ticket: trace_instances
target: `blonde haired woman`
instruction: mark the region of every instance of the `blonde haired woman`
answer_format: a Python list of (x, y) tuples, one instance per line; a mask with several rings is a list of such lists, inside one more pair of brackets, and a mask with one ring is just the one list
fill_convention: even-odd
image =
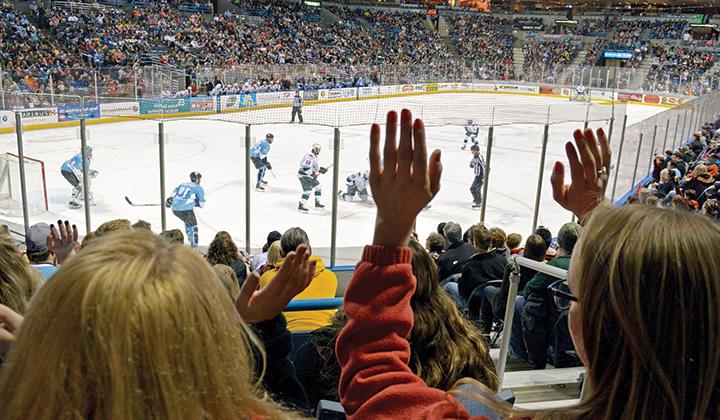
[(0, 303), (21, 314), (27, 310), (31, 298), (41, 284), (41, 276), (24, 260), (22, 255), (12, 242), (2, 240), (0, 243)]
[[(569, 277), (569, 326), (578, 354), (587, 367), (589, 391), (578, 406), (550, 412), (513, 413), (538, 418), (642, 419), (704, 419), (720, 417), (720, 273), (720, 258), (709, 257), (707, 251), (720, 243), (720, 227), (711, 221), (691, 214), (639, 206), (617, 209), (594, 209), (601, 203), (607, 181), (611, 154), (603, 130), (598, 130), (599, 144), (592, 130), (575, 132), (576, 146), (565, 144), (573, 183), (564, 185), (564, 165), (556, 163), (551, 180), (555, 201), (589, 223), (573, 254)], [(435, 151), (428, 162), (422, 121), (416, 120), (413, 126), (411, 113), (403, 109), (399, 147), (395, 145), (397, 114), (389, 112), (383, 163), (380, 158), (380, 126), (371, 127), (370, 183), (378, 210), (373, 245), (366, 247), (344, 298), (348, 322), (338, 338), (337, 353), (342, 370), (339, 393), (349, 419), (398, 418), (467, 419), (478, 413), (488, 414), (489, 407), (472, 403), (492, 399), (492, 391), (486, 389), (483, 396), (458, 390), (446, 392), (428, 387), (407, 367), (409, 344), (405, 339), (412, 325), (412, 309), (409, 302), (415, 283), (410, 267), (411, 251), (406, 247), (416, 215), (439, 192), (441, 168), (439, 151)], [(512, 408), (493, 402), (496, 413), (512, 414)]]
[(171, 244), (149, 232), (116, 232), (107, 238), (97, 238), (72, 259), (39, 291), (27, 313), (0, 377), (0, 403), (3, 419), (55, 419), (59, 418), (128, 419), (152, 418), (163, 419), (236, 418), (259, 419), (284, 419), (298, 417), (270, 399), (255, 380), (251, 348), (256, 340), (240, 317), (264, 332), (292, 297), (308, 285), (314, 270), (304, 246), (289, 256), (279, 273), (284, 279), (257, 291), (258, 276), (249, 277), (234, 306), (208, 264), (190, 248)]

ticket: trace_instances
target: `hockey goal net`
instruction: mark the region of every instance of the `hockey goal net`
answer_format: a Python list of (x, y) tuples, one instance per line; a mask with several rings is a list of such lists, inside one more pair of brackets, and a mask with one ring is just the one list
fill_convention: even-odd
[[(20, 157), (12, 153), (0, 154), (0, 214), (10, 216), (18, 217), (23, 215), (20, 169)], [(24, 156), (24, 160), (28, 214), (38, 214), (48, 210), (48, 202), (44, 161)]]

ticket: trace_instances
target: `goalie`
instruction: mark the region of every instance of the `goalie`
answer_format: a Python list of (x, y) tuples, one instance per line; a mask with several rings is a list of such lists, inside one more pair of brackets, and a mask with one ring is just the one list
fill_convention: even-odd
[(581, 101), (585, 102), (589, 101), (589, 97), (588, 92), (584, 85), (580, 84), (575, 88), (575, 92), (573, 96), (572, 95), (570, 99), (574, 101)]
[[(83, 174), (82, 153), (78, 153), (64, 163), (61, 167), (61, 173), (63, 176), (73, 187), (71, 199), (68, 206), (72, 209), (76, 209), (82, 207), (78, 200), (83, 194), (83, 185), (82, 180)], [(90, 178), (96, 178), (98, 171), (90, 168), (92, 160), (92, 147), (88, 145), (86, 147), (86, 165), (88, 169), (88, 174)], [(92, 194), (89, 193), (88, 195), (92, 205)]]
[(367, 190), (369, 173), (366, 171), (354, 173), (348, 176), (346, 180), (347, 192), (339, 191), (339, 198), (345, 201), (353, 201), (357, 193), (360, 200), (364, 202), (367, 201), (369, 195)]

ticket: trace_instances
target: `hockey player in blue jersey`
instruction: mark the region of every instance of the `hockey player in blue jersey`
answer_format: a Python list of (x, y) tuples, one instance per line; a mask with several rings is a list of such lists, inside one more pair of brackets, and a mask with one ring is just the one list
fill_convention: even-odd
[(479, 128), (472, 120), (468, 120), (467, 124), (465, 127), (466, 132), (465, 136), (464, 143), (461, 149), (464, 150), (466, 149), (468, 141), (472, 140), (473, 144), (477, 145), (478, 141), (477, 139), (479, 132)]
[(185, 182), (176, 187), (173, 192), (172, 196), (168, 198), (167, 204), (172, 210), (174, 215), (183, 221), (188, 239), (192, 248), (197, 248), (198, 244), (198, 231), (197, 220), (194, 211), (194, 207), (203, 207), (205, 202), (205, 197), (203, 188), (199, 185), (201, 180), (202, 175), (198, 172), (192, 172), (190, 175), (190, 182)]
[(275, 136), (271, 133), (267, 133), (265, 138), (253, 146), (250, 151), (250, 158), (257, 170), (258, 168), (256, 187), (256, 191), (265, 191), (264, 187), (262, 187), (268, 183), (263, 179), (267, 170), (272, 170), (272, 167), (267, 158), (269, 152)]
[[(79, 153), (62, 164), (61, 168), (61, 173), (66, 180), (73, 186), (72, 196), (69, 205), (70, 208), (75, 209), (82, 207), (78, 201), (83, 193), (83, 187), (82, 180), (83, 174), (82, 153)], [(89, 178), (93, 178), (99, 174), (97, 170), (90, 169), (90, 165), (92, 161), (92, 147), (88, 145), (86, 147), (86, 155), (88, 172)], [(89, 196), (92, 200), (92, 195)]]
[(347, 192), (343, 193), (341, 190), (339, 193), (339, 198), (345, 201), (353, 201), (356, 195), (364, 202), (368, 199), (368, 194), (367, 190), (368, 182), (368, 171), (354, 173), (348, 176), (346, 180)]

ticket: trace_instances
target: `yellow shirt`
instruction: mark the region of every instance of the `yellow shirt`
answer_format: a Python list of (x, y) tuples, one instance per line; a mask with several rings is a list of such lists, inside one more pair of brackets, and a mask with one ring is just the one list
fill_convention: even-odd
[[(310, 261), (316, 261), (315, 273), (311, 282), (307, 288), (295, 297), (296, 300), (305, 299), (334, 298), (336, 294), (338, 283), (337, 279), (334, 273), (326, 269), (320, 258), (316, 256), (311, 256)], [(304, 331), (311, 331), (329, 325), (331, 318), (334, 314), (336, 310), (317, 310), (310, 311), (284, 312), (287, 322), (288, 329), (293, 332)], [(282, 266), (283, 260), (276, 262), (276, 268), (268, 271), (261, 276), (260, 281), (261, 288), (271, 281), (277, 273), (278, 269)]]

